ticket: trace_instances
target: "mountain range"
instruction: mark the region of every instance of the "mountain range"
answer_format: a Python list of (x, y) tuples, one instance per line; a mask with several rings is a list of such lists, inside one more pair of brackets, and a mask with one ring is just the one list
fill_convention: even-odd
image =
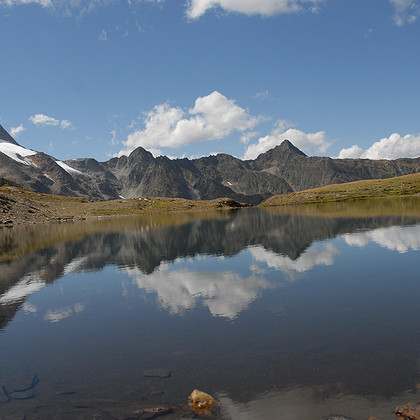
[(189, 199), (210, 199), (225, 197), (252, 204), (258, 204), (274, 194), (283, 194), (333, 184), (366, 179), (380, 179), (420, 172), (420, 158), (404, 158), (393, 160), (347, 159), (335, 159), (327, 157), (309, 157), (287, 140), (253, 160), (241, 160), (227, 154), (223, 154), (195, 159), (178, 159), (172, 160), (164, 156), (155, 158), (151, 153), (140, 147), (136, 149), (128, 156), (115, 157), (105, 162), (100, 162), (91, 158), (83, 158), (61, 161), (47, 154), (27, 149), (18, 144), (0, 124), (0, 176), (22, 186), (38, 192), (83, 197), (92, 200), (105, 200), (143, 196), (152, 197), (179, 197)]

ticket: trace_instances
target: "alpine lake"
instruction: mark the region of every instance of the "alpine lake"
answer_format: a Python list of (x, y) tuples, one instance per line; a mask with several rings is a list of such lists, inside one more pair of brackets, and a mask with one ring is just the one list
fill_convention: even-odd
[[(324, 418), (366, 420), (371, 416), (383, 420), (395, 419), (395, 406), (420, 400), (420, 198), (403, 198), (350, 203), (195, 213), (183, 213), (154, 216), (105, 218), (80, 222), (7, 228), (0, 229), (0, 419), (190, 419), (208, 416), (219, 419), (245, 420), (250, 419), (320, 420)], [(195, 388), (211, 395), (219, 403), (200, 415), (188, 406), (188, 397)]]

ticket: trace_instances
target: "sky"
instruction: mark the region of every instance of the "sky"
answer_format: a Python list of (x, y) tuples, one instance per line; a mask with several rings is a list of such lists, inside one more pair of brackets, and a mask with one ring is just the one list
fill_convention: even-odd
[(197, 158), (217, 153), (227, 153), (242, 159), (253, 159), (287, 139), (308, 155), (353, 158), (389, 159), (420, 156), (420, 0), (54, 0), (0, 0), (0, 123), (23, 147), (47, 153), (61, 160), (89, 157), (102, 161), (127, 154), (140, 145), (157, 156)]

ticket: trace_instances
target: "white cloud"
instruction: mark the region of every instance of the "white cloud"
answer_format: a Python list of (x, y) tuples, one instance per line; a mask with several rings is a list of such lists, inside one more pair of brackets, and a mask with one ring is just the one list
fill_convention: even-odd
[(44, 114), (36, 114), (28, 118), (34, 125), (47, 126), (55, 126), (59, 125), (59, 120), (56, 119), (52, 117), (50, 117)]
[(194, 107), (186, 111), (178, 107), (172, 106), (168, 103), (158, 105), (145, 114), (144, 122), (145, 128), (128, 135), (127, 140), (123, 142), (125, 149), (120, 151), (118, 155), (127, 154), (137, 147), (141, 146), (147, 149), (155, 149), (161, 147), (177, 148), (195, 142), (223, 139), (235, 131), (243, 132), (254, 127), (261, 121), (261, 117), (255, 117), (250, 115), (247, 110), (235, 104), (235, 101), (227, 98), (219, 92), (215, 91), (209, 95), (196, 99)]
[(99, 33), (98, 39), (102, 41), (106, 41), (107, 39), (107, 32), (103, 29), (102, 28), (100, 35)]
[(268, 90), (264, 90), (266, 91), (258, 92), (256, 93), (254, 97), (256, 99), (266, 99), (272, 96)]
[(29, 4), (38, 4), (42, 7), (52, 7), (53, 5), (52, 1), (50, 0), (2, 0), (1, 2), (0, 0), (0, 5), (6, 5), (10, 7), (15, 6)]
[(48, 116), (44, 114), (36, 114), (28, 118), (34, 125), (41, 126), (59, 126), (63, 129), (65, 129), (74, 128), (71, 122), (67, 120), (58, 120), (52, 117)]
[(387, 138), (383, 138), (379, 141), (376, 142), (365, 151), (356, 144), (349, 148), (345, 148), (341, 150), (338, 157), (342, 159), (347, 158), (387, 159), (408, 158), (420, 157), (420, 134), (416, 135), (408, 134), (403, 137), (396, 132)]
[(73, 126), (71, 122), (67, 120), (61, 120), (60, 123), (60, 127), (63, 129), (73, 128)]
[(332, 143), (326, 135), (325, 131), (321, 131), (314, 133), (304, 133), (304, 132), (290, 127), (288, 123), (282, 120), (279, 120), (270, 134), (259, 139), (257, 143), (251, 144), (245, 151), (243, 158), (246, 159), (255, 159), (258, 155), (267, 151), (280, 144), (286, 139), (290, 141), (298, 148), (306, 153), (325, 153)]
[(361, 158), (365, 151), (357, 145), (354, 145), (349, 148), (343, 148), (340, 152), (338, 158), (342, 159), (349, 158), (353, 159), (360, 158)]
[(408, 23), (412, 23), (416, 21), (419, 14), (419, 6), (417, 0), (390, 0), (390, 4), (394, 7), (395, 11), (393, 17), (395, 24), (399, 26), (403, 26)]
[(197, 19), (206, 13), (210, 9), (219, 7), (229, 12), (236, 12), (248, 15), (255, 15), (270, 16), (278, 14), (290, 13), (294, 13), (309, 9), (312, 11), (316, 11), (319, 4), (323, 2), (323, 0), (188, 0), (187, 16), (192, 19)]
[[(38, 5), (46, 9), (50, 9), (51, 11), (58, 12), (67, 16), (71, 16), (75, 15), (82, 16), (90, 12), (98, 7), (102, 7), (120, 2), (118, 0), (0, 0), (0, 6), (6, 6), (11, 7), (32, 4)], [(144, 2), (155, 3), (159, 5), (163, 4), (165, 0), (133, 0), (135, 1), (128, 0), (128, 5), (135, 5)]]
[(240, 139), (240, 142), (244, 144), (248, 144), (252, 139), (258, 135), (258, 133), (256, 132), (247, 132), (243, 134)]
[(105, 6), (112, 3), (116, 3), (116, 0), (0, 0), (0, 6), (5, 5), (11, 7), (31, 4), (35, 4), (39, 5), (44, 8), (59, 12), (65, 14), (63, 15), (71, 16), (75, 13), (79, 15), (83, 15), (91, 11), (95, 8), (99, 6)]
[(16, 137), (21, 133), (26, 130), (21, 123), (18, 127), (13, 127), (10, 129), (10, 133), (12, 137)]

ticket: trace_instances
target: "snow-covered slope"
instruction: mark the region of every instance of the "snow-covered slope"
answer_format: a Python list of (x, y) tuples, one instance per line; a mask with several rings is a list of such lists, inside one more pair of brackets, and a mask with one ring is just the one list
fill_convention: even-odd
[(4, 129), (0, 124), (0, 177), (19, 185), (40, 192), (83, 197), (91, 199), (114, 199), (120, 196), (118, 181), (111, 173), (105, 173), (99, 163), (95, 161), (99, 171), (91, 173), (81, 168), (74, 168), (71, 163), (60, 161), (49, 155), (22, 147)]
[(34, 155), (38, 152), (28, 149), (27, 149), (18, 145), (4, 140), (0, 140), (0, 152), (6, 155), (17, 162), (27, 165), (31, 165), (33, 164), (31, 160), (26, 157)]

